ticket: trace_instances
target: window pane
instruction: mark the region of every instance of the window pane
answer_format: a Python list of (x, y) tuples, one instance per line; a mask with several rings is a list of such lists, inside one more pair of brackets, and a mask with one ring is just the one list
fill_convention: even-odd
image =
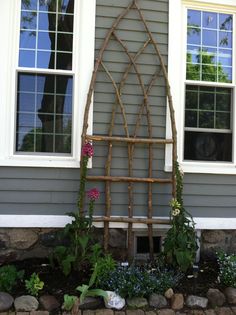
[(196, 27), (201, 26), (201, 13), (200, 11), (192, 10), (188, 10), (188, 25), (190, 26), (192, 26)]
[(221, 133), (201, 132), (185, 131), (184, 152), (184, 159), (187, 160), (215, 161), (232, 161), (232, 133)]
[(214, 29), (218, 28), (217, 27), (217, 14), (212, 12), (203, 12), (203, 27)]
[(198, 112), (196, 111), (190, 110), (186, 110), (185, 115), (185, 126), (188, 127), (197, 127)]
[[(61, 1), (57, 0), (49, 1), (39, 1), (28, 0), (26, 5), (22, 5), (21, 14), (20, 49), (19, 56), (19, 66), (23, 67), (51, 69), (55, 69), (72, 70), (73, 35), (73, 26), (74, 0), (65, 0)], [(22, 53), (22, 51), (27, 51), (28, 55), (26, 53)], [(70, 54), (65, 54), (70, 51)]]
[(232, 30), (232, 15), (228, 14), (219, 14), (219, 28), (221, 29), (228, 30)]
[(38, 74), (32, 74), (18, 73), (18, 86), (16, 138), (16, 151), (37, 152), (60, 153), (71, 153), (72, 114), (72, 95), (68, 95), (68, 91), (72, 92), (72, 76), (60, 75)]
[(231, 108), (232, 90), (229, 88), (220, 88), (200, 86), (193, 86), (187, 85), (185, 95), (185, 127), (194, 127), (204, 129), (231, 129), (230, 122), (231, 112)]
[(232, 15), (213, 12), (209, 12), (194, 10), (188, 10), (187, 37), (187, 45), (186, 49), (187, 53), (186, 78), (188, 80), (194, 80), (214, 82), (224, 82), (228, 83), (232, 82), (232, 35), (233, 37), (232, 28)]

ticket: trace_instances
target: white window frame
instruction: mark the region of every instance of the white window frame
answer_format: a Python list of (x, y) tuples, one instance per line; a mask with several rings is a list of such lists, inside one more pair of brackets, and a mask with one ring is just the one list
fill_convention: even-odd
[[(233, 174), (236, 174), (236, 103), (235, 91), (236, 87), (236, 59), (235, 55), (236, 49), (236, 41), (233, 37), (233, 59), (232, 63), (233, 75), (232, 82), (224, 85), (228, 87), (231, 87), (233, 91), (232, 134), (232, 162), (219, 162), (197, 161), (183, 161), (184, 135), (184, 120), (185, 98), (184, 86), (186, 81), (185, 79), (186, 61), (186, 27), (187, 23), (186, 12), (187, 8), (202, 10), (209, 10), (234, 14), (233, 25), (234, 36), (236, 33), (236, 4), (235, 0), (176, 0), (174, 1), (169, 1), (169, 24), (168, 57), (168, 74), (174, 106), (177, 132), (177, 145), (178, 159), (184, 172), (189, 173)], [(172, 150), (171, 145), (167, 145), (165, 156), (165, 171), (172, 171)], [(166, 128), (166, 136), (168, 139), (172, 135), (169, 115), (169, 111), (167, 111)], [(223, 86), (221, 83), (219, 86)]]
[[(15, 98), (16, 92), (16, 72), (18, 59), (20, 14), (21, 8), (21, 1), (17, 1), (1, 0), (0, 36), (2, 44), (0, 52), (0, 66), (1, 70), (0, 79), (0, 157), (0, 166), (17, 166), (40, 167), (79, 167), (81, 142), (81, 135), (85, 105), (90, 82), (94, 65), (95, 27), (95, 18), (96, 0), (75, 0), (74, 15), (73, 67), (74, 71), (73, 90), (73, 119), (72, 142), (72, 155), (64, 155), (36, 154), (17, 154), (15, 151), (15, 118), (16, 102)], [(89, 128), (88, 132), (92, 134), (92, 106), (91, 106), (89, 118)], [(58, 70), (54, 70), (54, 72), (64, 74), (65, 72)], [(38, 74), (41, 71), (37, 69)]]

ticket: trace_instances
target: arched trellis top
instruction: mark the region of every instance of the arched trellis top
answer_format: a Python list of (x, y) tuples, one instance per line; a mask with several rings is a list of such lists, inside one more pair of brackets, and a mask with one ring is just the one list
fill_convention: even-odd
[[(108, 247), (109, 231), (109, 222), (124, 222), (128, 223), (128, 240), (129, 254), (132, 246), (132, 229), (133, 223), (138, 222), (147, 224), (149, 237), (150, 257), (153, 258), (153, 237), (152, 224), (156, 223), (161, 224), (168, 224), (169, 222), (162, 220), (153, 219), (152, 200), (152, 185), (156, 183), (167, 184), (172, 184), (172, 195), (175, 196), (176, 187), (174, 169), (169, 179), (165, 179), (153, 177), (153, 146), (157, 144), (172, 144), (172, 154), (173, 166), (176, 159), (177, 161), (176, 140), (176, 130), (172, 98), (166, 69), (158, 44), (155, 40), (151, 32), (139, 6), (137, 0), (133, 0), (123, 12), (118, 16), (109, 30), (105, 38), (97, 58), (91, 80), (85, 108), (82, 135), (82, 145), (87, 141), (106, 141), (108, 144), (108, 155), (105, 165), (105, 172), (104, 176), (88, 176), (87, 180), (105, 181), (106, 191), (105, 189), (106, 203), (105, 216), (95, 219), (95, 221), (104, 221), (104, 246), (106, 251)], [(111, 120), (109, 130), (107, 135), (87, 135), (89, 113), (92, 97), (95, 87), (98, 72), (101, 67), (110, 80), (115, 92), (116, 103), (112, 110)], [(149, 105), (149, 95), (152, 88), (160, 73), (161, 72), (164, 79), (169, 109), (172, 131), (172, 139), (162, 139), (153, 137), (150, 108)], [(139, 18), (143, 25), (144, 30), (147, 35), (147, 39), (139, 50), (134, 54), (129, 51), (124, 41), (117, 35), (117, 29), (120, 23), (131, 10), (135, 10)], [(137, 77), (143, 96), (143, 100), (138, 111), (137, 119), (135, 124), (134, 133), (130, 135), (126, 116), (125, 107), (121, 95), (131, 68)], [(127, 55), (129, 62), (124, 71), (119, 84), (114, 80), (111, 73), (103, 60), (104, 54), (112, 37), (122, 48), (123, 52)], [(129, 201), (127, 217), (115, 218), (111, 216), (111, 182), (128, 182), (128, 187)], [(120, 142), (127, 143), (128, 157), (128, 176), (124, 177), (111, 176), (112, 147), (111, 142)], [(159, 61), (159, 68), (152, 76), (149, 83), (145, 85), (142, 79), (137, 62), (139, 57), (149, 45), (153, 46), (155, 54)], [(135, 182), (142, 182), (148, 185), (147, 219), (133, 218), (133, 186)], [(134, 146), (138, 143), (146, 144), (148, 147), (148, 177), (142, 178), (133, 177)], [(113, 132), (115, 124), (115, 117), (117, 108), (119, 108), (122, 116), (124, 132), (125, 136), (114, 136)], [(141, 120), (142, 116), (146, 116), (148, 137), (143, 138), (136, 136), (141, 124)], [(79, 209), (82, 216), (83, 214), (83, 209)]]

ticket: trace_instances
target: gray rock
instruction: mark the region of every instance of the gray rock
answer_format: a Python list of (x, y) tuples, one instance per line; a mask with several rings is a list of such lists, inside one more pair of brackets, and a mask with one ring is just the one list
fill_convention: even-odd
[[(158, 310), (158, 315), (175, 315), (175, 312), (171, 309), (163, 309), (159, 311)], [(147, 312), (146, 313), (147, 315)]]
[(40, 234), (39, 238), (39, 242), (44, 246), (47, 247), (53, 247), (61, 245), (65, 245), (65, 246), (69, 244), (69, 239), (64, 238), (66, 237), (61, 238), (60, 231), (52, 231), (42, 234)]
[(5, 233), (0, 233), (0, 250), (5, 250), (9, 248), (9, 239), (8, 235), (4, 234)]
[(39, 301), (43, 309), (49, 311), (49, 312), (56, 309), (60, 307), (60, 303), (59, 302), (54, 296), (50, 295), (42, 295), (39, 299)]
[(8, 250), (1, 250), (0, 257), (0, 265), (5, 264), (7, 264), (16, 260), (17, 259), (17, 255), (16, 251), (10, 249)]
[(124, 230), (120, 229), (110, 229), (109, 234), (109, 246), (117, 248), (126, 248), (126, 232)]
[(38, 300), (34, 297), (29, 295), (23, 295), (25, 296), (21, 296), (15, 299), (14, 304), (15, 310), (18, 311), (30, 311), (37, 310), (39, 305), (39, 304)]
[(86, 297), (82, 303), (80, 303), (79, 308), (79, 309), (83, 310), (90, 309), (96, 309), (102, 306), (103, 304), (103, 300), (99, 297), (88, 297), (90, 296)]
[(207, 292), (207, 297), (212, 307), (222, 306), (225, 302), (226, 300), (225, 296), (222, 292), (217, 289), (214, 289), (210, 288)]
[(226, 288), (224, 292), (228, 303), (231, 304), (236, 304), (236, 288), (229, 287), (227, 288)]
[(168, 305), (167, 301), (165, 297), (159, 294), (154, 293), (150, 295), (149, 300), (149, 305), (150, 307), (159, 308), (163, 308), (167, 306)]
[(34, 245), (38, 240), (38, 236), (37, 233), (30, 229), (13, 229), (10, 234), (9, 232), (10, 242), (10, 246), (15, 249), (27, 249)]
[(206, 230), (204, 231), (202, 236), (205, 242), (210, 243), (217, 243), (221, 242), (225, 240), (225, 232), (221, 230)]
[(0, 292), (0, 312), (2, 312), (6, 311), (10, 309), (14, 301), (13, 297), (9, 294), (5, 292)]
[(136, 297), (132, 298), (128, 298), (126, 302), (129, 307), (137, 309), (138, 308), (142, 308), (148, 306), (148, 302), (146, 298)]
[(189, 295), (186, 300), (186, 305), (191, 308), (206, 308), (208, 303), (208, 299), (203, 297), (193, 295)]

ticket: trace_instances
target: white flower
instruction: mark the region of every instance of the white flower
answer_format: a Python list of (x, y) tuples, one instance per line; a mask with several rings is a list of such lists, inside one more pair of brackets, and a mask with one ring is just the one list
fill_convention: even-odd
[(180, 214), (180, 209), (176, 208), (177, 209), (172, 210), (172, 216), (176, 216)]

